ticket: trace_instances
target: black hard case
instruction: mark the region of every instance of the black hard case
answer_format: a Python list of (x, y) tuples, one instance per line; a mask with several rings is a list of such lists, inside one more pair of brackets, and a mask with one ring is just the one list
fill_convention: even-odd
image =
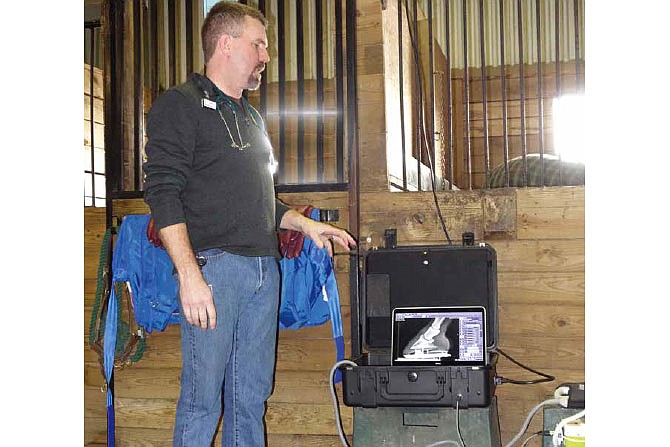
[(366, 352), (354, 360), (358, 366), (345, 368), (343, 372), (343, 399), (346, 405), (358, 407), (405, 406), (456, 407), (457, 400), (460, 408), (488, 406), (495, 391), (495, 367), (497, 356), (489, 354), (487, 367), (453, 366), (391, 366), (391, 313), (394, 308), (403, 307), (465, 306), (484, 306), (487, 313), (487, 348), (491, 350), (497, 346), (498, 333), (496, 252), (489, 244), (468, 245), (411, 246), (372, 250), (364, 258), (359, 317), (362, 344)]

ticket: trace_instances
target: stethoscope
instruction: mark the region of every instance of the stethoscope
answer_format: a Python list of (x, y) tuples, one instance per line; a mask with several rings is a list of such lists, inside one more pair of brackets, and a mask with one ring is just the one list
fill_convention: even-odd
[[(208, 108), (216, 110), (224, 124), (231, 140), (231, 148), (242, 151), (250, 147), (250, 142), (243, 142), (238, 122), (236, 109), (231, 100), (224, 98), (224, 100), (232, 112), (235, 120), (235, 125), (238, 135), (239, 145), (234, 138), (229, 125), (217, 103), (210, 99), (209, 93), (206, 89), (202, 89), (203, 93), (205, 97), (202, 100), (202, 106)], [(266, 130), (262, 128), (256, 120), (253, 113), (249, 112), (246, 115), (250, 117), (254, 125), (258, 128), (263, 131), (266, 141), (267, 146), (270, 148), (269, 153), (269, 169), (272, 175), (275, 173), (278, 165), (274, 157), (271, 143)], [(245, 118), (245, 122), (249, 123), (249, 119)], [(242, 107), (245, 108), (244, 103), (242, 99)]]

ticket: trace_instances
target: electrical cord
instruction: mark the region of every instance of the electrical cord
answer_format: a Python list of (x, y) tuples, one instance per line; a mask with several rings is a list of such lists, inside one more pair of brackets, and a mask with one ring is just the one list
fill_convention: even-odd
[(435, 447), (444, 445), (451, 444), (455, 445), (457, 447), (461, 447), (461, 446), (458, 442), (451, 440), (443, 440), (428, 445), (424, 447)]
[(496, 348), (491, 351), (502, 355), (513, 363), (522, 368), (535, 374), (543, 377), (543, 379), (529, 380), (523, 380), (509, 379), (498, 375), (495, 379), (497, 385), (508, 383), (523, 385), (550, 382), (555, 380), (555, 377), (551, 375), (537, 371), (522, 364), (514, 359), (499, 348)]
[(534, 433), (524, 440), (524, 441), (521, 445), (521, 447), (526, 447), (531, 440), (536, 437), (542, 435), (547, 435), (550, 433), (546, 431), (539, 431)]
[(334, 379), (335, 373), (340, 366), (345, 365), (349, 365), (354, 367), (359, 366), (354, 362), (346, 359), (337, 362), (331, 369), (329, 377), (330, 392), (333, 402), (336, 421), (337, 423), (338, 433), (343, 446), (350, 447), (347, 440), (342, 427), (342, 423), (336, 391), (335, 392)]
[[(425, 102), (423, 92), (424, 89), (422, 80), (418, 49), (409, 21), (409, 16), (408, 0), (405, 0), (404, 4), (407, 18), (408, 18), (408, 30), (414, 54), (414, 63), (418, 85), (419, 100), (418, 109), (420, 120), (420, 127), (416, 128), (423, 137), (423, 142), (428, 156), (431, 178), (432, 188), (432, 193), (436, 209), (441, 226), (449, 245), (452, 245), (452, 241), (448, 233), (441, 211), (437, 197), (436, 190), (435, 169), (432, 158), (430, 145), (428, 144), (424, 110)], [(421, 176), (421, 171), (417, 172), (418, 178)], [(421, 148), (419, 148), (419, 155), (421, 152)]]
[(463, 447), (467, 447), (463, 439), (460, 429), (460, 414), (459, 403), (463, 396), (460, 394), (457, 395), (456, 406), (456, 426), (458, 435), (460, 440)]
[(546, 405), (562, 405), (565, 403), (565, 399), (556, 398), (552, 398), (544, 401), (537, 405), (529, 412), (527, 417), (523, 424), (521, 429), (518, 433), (510, 442), (505, 445), (505, 447), (512, 447), (523, 435), (527, 429), (532, 419), (532, 418), (539, 409)]

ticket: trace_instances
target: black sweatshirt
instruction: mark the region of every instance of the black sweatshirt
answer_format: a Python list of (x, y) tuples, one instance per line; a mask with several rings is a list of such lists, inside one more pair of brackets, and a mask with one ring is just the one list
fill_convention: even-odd
[[(243, 98), (241, 106), (222, 94), (208, 78), (194, 73), (185, 84), (169, 89), (156, 100), (148, 116), (145, 173), (145, 200), (150, 207), (158, 229), (178, 223), (185, 223), (193, 248), (196, 252), (211, 248), (220, 248), (233, 253), (246, 256), (279, 256), (276, 232), (282, 217), (289, 207), (276, 199), (272, 174), (270, 168), (274, 161), (271, 144), (259, 114)], [(234, 143), (239, 146), (249, 145), (243, 149), (231, 147)]]

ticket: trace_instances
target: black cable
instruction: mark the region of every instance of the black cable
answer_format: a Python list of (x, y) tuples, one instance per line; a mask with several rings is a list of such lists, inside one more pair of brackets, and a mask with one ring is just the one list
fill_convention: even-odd
[[(424, 102), (423, 87), (419, 57), (417, 44), (414, 37), (409, 19), (410, 15), (409, 16), (408, 0), (405, 0), (405, 9), (408, 20), (408, 30), (414, 54), (414, 62), (417, 80), (418, 84), (419, 102), (418, 106), (420, 119), (420, 127), (416, 128), (418, 132), (423, 135), (423, 140), (429, 160), (432, 186), (432, 192), (436, 209), (441, 226), (449, 245), (452, 245), (441, 211), (437, 197), (436, 190), (435, 170), (432, 159), (431, 148), (428, 142), (426, 134), (426, 128), (424, 110)], [(420, 171), (416, 175), (420, 178), (421, 173)], [(422, 149), (419, 147), (419, 155)]]
[(549, 382), (554, 381), (555, 377), (551, 375), (537, 371), (522, 364), (514, 359), (499, 348), (496, 348), (492, 351), (502, 355), (515, 364), (526, 370), (531, 372), (537, 375), (544, 377), (543, 379), (529, 380), (518, 380), (505, 378), (501, 376), (496, 377), (497, 384), (510, 383), (523, 385), (530, 384), (535, 384)]

